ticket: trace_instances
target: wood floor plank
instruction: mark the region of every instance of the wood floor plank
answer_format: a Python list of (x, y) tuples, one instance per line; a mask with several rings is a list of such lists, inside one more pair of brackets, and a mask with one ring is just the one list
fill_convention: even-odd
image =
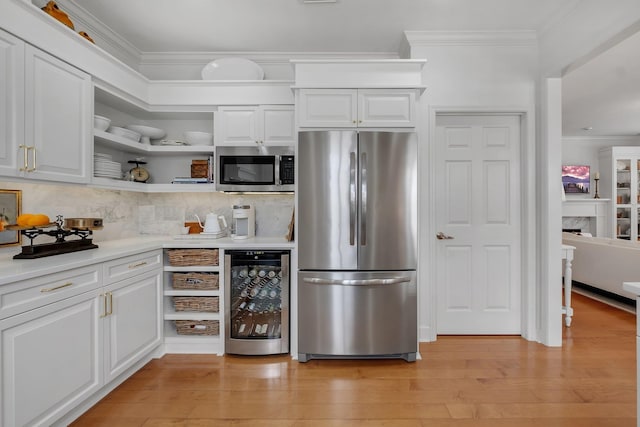
[(605, 305), (576, 294), (572, 300), (576, 314), (571, 328), (563, 328), (563, 348), (551, 348), (513, 336), (440, 336), (436, 342), (420, 344), (422, 360), (412, 363), (396, 360), (313, 360), (304, 364), (292, 361), (289, 356), (256, 357), (197, 355), (168, 355), (152, 361), (77, 420), (72, 426), (176, 427), (232, 426), (237, 427), (517, 427), (636, 427), (636, 392), (635, 315)]

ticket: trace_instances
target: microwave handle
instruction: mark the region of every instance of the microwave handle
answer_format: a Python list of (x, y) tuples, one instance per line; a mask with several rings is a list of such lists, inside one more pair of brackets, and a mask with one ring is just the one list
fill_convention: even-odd
[(277, 163), (274, 168), (274, 175), (275, 173), (274, 179), (274, 183), (279, 186), (283, 184), (282, 183), (280, 176), (280, 169), (282, 162), (282, 156), (280, 155), (276, 155), (278, 156), (275, 156), (277, 160)]

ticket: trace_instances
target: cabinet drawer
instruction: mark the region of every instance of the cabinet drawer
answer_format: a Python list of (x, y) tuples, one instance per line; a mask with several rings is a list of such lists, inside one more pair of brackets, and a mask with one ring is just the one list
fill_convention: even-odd
[(137, 275), (157, 268), (161, 268), (162, 264), (162, 250), (155, 250), (127, 257), (117, 259), (104, 263), (104, 281), (105, 285)]
[(100, 287), (102, 283), (102, 273), (99, 264), (74, 269), (13, 283), (0, 287), (0, 319), (8, 317), (83, 293)]

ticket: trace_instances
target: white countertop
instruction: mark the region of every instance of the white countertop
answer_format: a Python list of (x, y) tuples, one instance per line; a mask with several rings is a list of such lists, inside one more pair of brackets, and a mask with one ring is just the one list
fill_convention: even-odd
[(209, 248), (232, 249), (293, 249), (295, 244), (287, 241), (281, 237), (260, 237), (236, 240), (231, 238), (209, 239), (194, 238), (184, 239), (175, 239), (171, 236), (140, 236), (127, 239), (99, 242), (95, 242), (100, 248), (34, 259), (13, 259), (13, 256), (21, 251), (20, 247), (16, 247), (14, 253), (0, 255), (0, 285), (88, 265), (103, 262), (152, 250), (167, 248)]

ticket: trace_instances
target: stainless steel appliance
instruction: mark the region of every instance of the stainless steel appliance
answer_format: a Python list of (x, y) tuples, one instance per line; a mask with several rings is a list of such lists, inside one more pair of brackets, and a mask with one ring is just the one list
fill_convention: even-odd
[(400, 357), (414, 362), (417, 351), (417, 287), (416, 283), (417, 221), (417, 137), (413, 132), (332, 131), (303, 131), (299, 133), (298, 168), (305, 173), (298, 173), (298, 246), (299, 250), (298, 297), (299, 314), (298, 359), (303, 362), (313, 358), (339, 358)]
[(233, 205), (232, 210), (232, 220), (231, 237), (234, 239), (247, 239), (255, 236), (255, 210), (253, 206), (249, 205)]
[(228, 147), (216, 147), (216, 163), (217, 167), (216, 190), (230, 192), (294, 192), (294, 154), (292, 146)]
[(290, 252), (281, 250), (230, 250), (225, 252), (225, 294), (228, 298), (225, 310), (225, 352), (232, 354), (257, 355), (289, 353), (289, 289), (290, 285), (289, 270)]

